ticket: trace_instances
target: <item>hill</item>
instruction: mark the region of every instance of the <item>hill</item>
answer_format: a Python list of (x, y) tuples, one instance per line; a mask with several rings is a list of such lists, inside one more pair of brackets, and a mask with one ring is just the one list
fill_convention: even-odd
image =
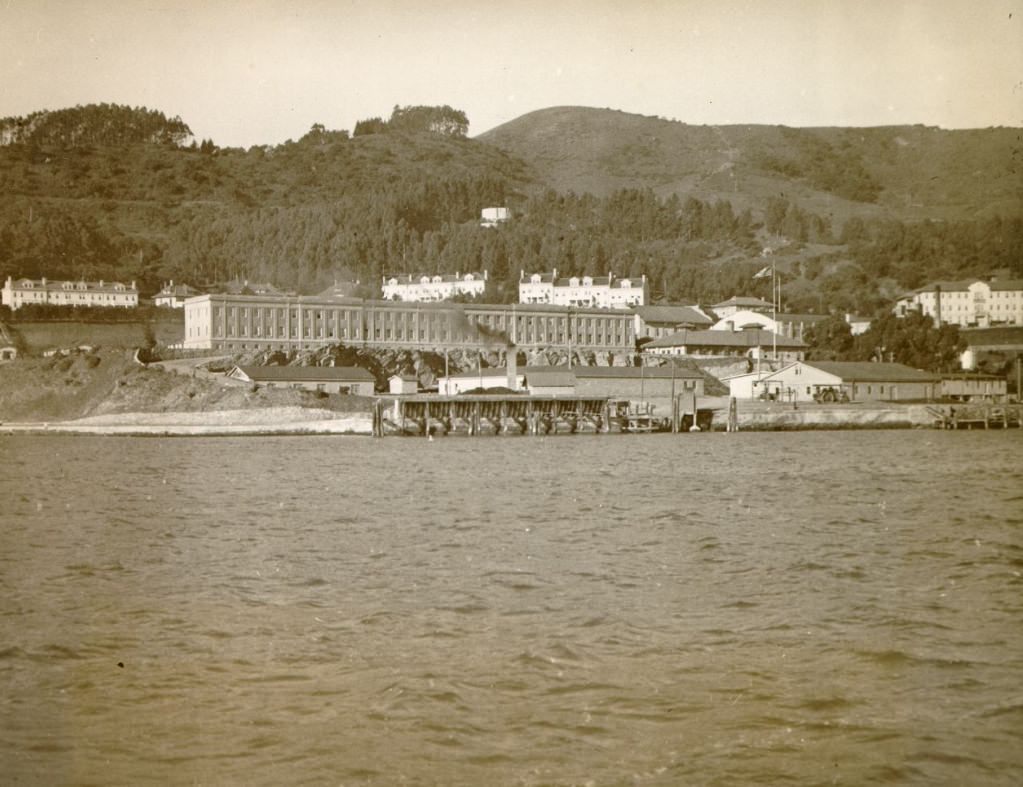
[[(146, 297), (170, 279), (198, 286), (238, 278), (268, 282), (306, 294), (317, 293), (338, 278), (359, 278), (364, 295), (375, 296), (382, 273), (489, 271), (488, 301), (515, 301), (520, 270), (556, 269), (566, 275), (609, 270), (632, 277), (647, 276), (654, 299), (716, 302), (736, 294), (766, 295), (764, 281), (751, 281), (765, 245), (777, 249), (789, 309), (874, 313), (892, 293), (933, 278), (960, 278), (1023, 265), (1023, 215), (1008, 142), (1018, 131), (943, 132), (935, 129), (792, 129), (757, 126), (700, 127), (608, 110), (558, 108), (531, 113), (475, 139), (464, 136), (469, 119), (451, 107), (397, 107), (388, 122), (375, 118), (357, 124), (356, 135), (315, 124), (300, 140), (245, 150), (175, 142), (188, 125), (146, 109), (98, 105), (31, 115), (6, 127), (21, 129), (0, 150), (0, 275), (137, 281)], [(496, 229), (479, 226), (480, 209), (504, 204), (514, 217)]]
[(853, 216), (952, 220), (1023, 214), (1021, 129), (1003, 128), (957, 131), (920, 126), (864, 128), (796, 128), (756, 125), (700, 126), (613, 110), (581, 107), (555, 107), (529, 113), (476, 137), (529, 163), (555, 190), (607, 195), (621, 188), (650, 188), (660, 196), (691, 196), (704, 201), (729, 200), (735, 209), (761, 210), (768, 197), (782, 197), (838, 224)]

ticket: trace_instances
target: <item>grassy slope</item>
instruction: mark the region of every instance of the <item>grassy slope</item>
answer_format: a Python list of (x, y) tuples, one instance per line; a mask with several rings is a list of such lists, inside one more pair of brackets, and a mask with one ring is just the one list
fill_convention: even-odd
[(113, 349), (46, 359), (25, 359), (0, 367), (0, 421), (59, 421), (104, 414), (138, 412), (193, 412), (275, 407), (313, 407), (347, 412), (368, 410), (368, 401), (362, 397), (331, 396), (321, 400), (310, 392), (282, 389), (253, 391), (247, 386), (226, 386), (217, 379), (194, 378), (142, 367), (133, 361), (131, 351)]
[[(143, 345), (145, 323), (96, 323), (74, 322), (20, 322), (10, 324), (24, 339), (29, 354), (38, 354), (49, 348), (69, 348), (87, 344), (97, 347), (132, 348)], [(159, 345), (168, 345), (182, 341), (184, 328), (183, 323), (171, 322), (155, 322), (152, 329)]]
[[(735, 206), (760, 208), (769, 196), (782, 196), (809, 210), (841, 222), (851, 215), (872, 216), (884, 213), (900, 218), (964, 218), (991, 213), (1016, 216), (1023, 207), (1018, 177), (1013, 166), (1020, 129), (949, 131), (919, 126), (860, 129), (787, 129), (775, 126), (696, 126), (612, 110), (577, 107), (557, 107), (529, 113), (483, 134), (478, 138), (530, 163), (555, 188), (603, 195), (621, 187), (650, 187), (659, 194), (728, 199)], [(790, 162), (808, 172), (818, 165), (815, 155), (857, 162), (884, 187), (876, 204), (849, 200), (812, 186), (808, 177), (792, 177), (763, 167), (765, 157)]]

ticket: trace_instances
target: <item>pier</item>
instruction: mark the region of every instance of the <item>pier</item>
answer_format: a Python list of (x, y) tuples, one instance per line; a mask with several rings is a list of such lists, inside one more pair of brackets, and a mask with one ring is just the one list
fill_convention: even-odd
[[(674, 408), (673, 417), (656, 418), (648, 405), (632, 405), (628, 400), (611, 397), (584, 397), (568, 395), (546, 395), (479, 394), (450, 396), (417, 395), (398, 397), (391, 403), (379, 399), (374, 406), (373, 433), (377, 437), (390, 434), (427, 436), (460, 433), (470, 436), (519, 434), (524, 435), (573, 434), (579, 432), (600, 434), (663, 431), (682, 431), (698, 421), (697, 414), (680, 404)], [(712, 413), (700, 413), (708, 424)]]
[(1008, 428), (1012, 427), (1023, 428), (1023, 405), (981, 403), (977, 404), (964, 404), (933, 406), (927, 408), (934, 421), (935, 426), (942, 429), (973, 429)]

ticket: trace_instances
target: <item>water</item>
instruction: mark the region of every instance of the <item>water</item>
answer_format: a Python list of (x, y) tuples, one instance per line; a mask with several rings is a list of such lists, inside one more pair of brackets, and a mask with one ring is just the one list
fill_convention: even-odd
[(1023, 430), (969, 433), (924, 431), (452, 439), (0, 437), (0, 770), (6, 783), (457, 785), (1019, 784), (1023, 766)]

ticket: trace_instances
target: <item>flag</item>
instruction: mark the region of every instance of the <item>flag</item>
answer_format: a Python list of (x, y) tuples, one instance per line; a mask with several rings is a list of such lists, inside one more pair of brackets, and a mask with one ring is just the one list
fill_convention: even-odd
[(758, 272), (751, 278), (756, 279), (768, 278), (772, 276), (772, 266), (766, 266)]

